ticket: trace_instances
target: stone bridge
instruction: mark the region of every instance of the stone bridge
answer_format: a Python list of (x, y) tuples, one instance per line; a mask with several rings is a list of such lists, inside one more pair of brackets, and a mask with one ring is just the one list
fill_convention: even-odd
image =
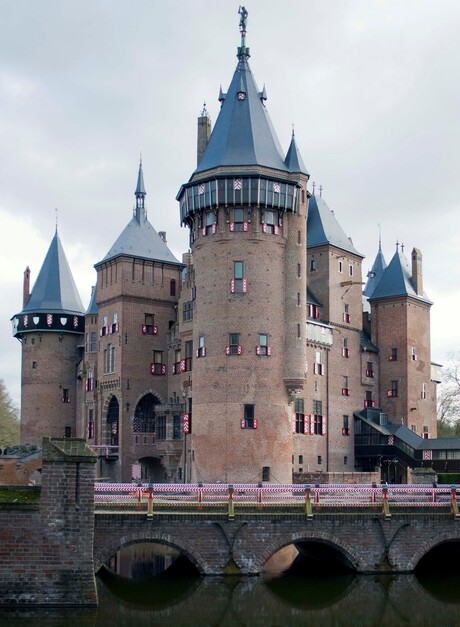
[(94, 568), (96, 572), (119, 548), (140, 542), (155, 542), (173, 547), (189, 559), (202, 575), (238, 574), (243, 575), (256, 575), (260, 573), (268, 559), (290, 544), (313, 543), (334, 548), (351, 568), (360, 573), (395, 573), (412, 572), (422, 557), (435, 547), (446, 542), (460, 542), (460, 521), (448, 513), (419, 511), (410, 513), (400, 513), (386, 519), (380, 512), (337, 513), (319, 514), (310, 519), (300, 514), (240, 514), (232, 518), (210, 514), (158, 514), (150, 518), (143, 514), (119, 514), (97, 513), (95, 517), (94, 542)]

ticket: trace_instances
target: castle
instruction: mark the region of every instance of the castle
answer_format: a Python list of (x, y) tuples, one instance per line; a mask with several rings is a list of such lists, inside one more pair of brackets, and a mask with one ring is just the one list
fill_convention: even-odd
[(88, 310), (84, 311), (57, 230), (32, 290), (29, 269), (25, 269), (23, 309), (12, 318), (14, 335), (22, 342), (21, 442), (40, 444), (43, 437), (84, 437), (99, 454), (98, 476), (124, 482), (140, 478), (156, 482), (289, 482), (313, 472), (329, 478), (335, 473), (368, 472), (380, 467), (383, 480), (409, 481), (412, 469), (437, 459), (436, 430), (436, 383), (440, 377), (430, 358), (430, 301), (423, 290), (422, 254), (414, 247), (409, 263), (401, 245), (387, 266), (380, 247), (371, 271), (363, 281), (362, 257), (319, 192), (309, 186), (309, 177), (293, 133), (286, 155), (282, 151), (266, 109), (266, 90), (259, 91), (249, 66), (249, 49), (246, 45), (246, 12), (241, 15), (237, 66), (227, 92), (220, 91), (221, 110), (213, 128), (205, 107), (198, 119), (197, 167), (177, 195), (182, 225), (190, 232), (190, 250), (178, 261), (168, 248), (165, 233), (157, 233), (147, 218), (143, 164), (139, 165), (133, 217), (103, 259), (96, 263), (97, 279)]

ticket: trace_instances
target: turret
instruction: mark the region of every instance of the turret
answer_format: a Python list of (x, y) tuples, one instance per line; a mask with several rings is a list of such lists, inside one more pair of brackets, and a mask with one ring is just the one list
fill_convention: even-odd
[(286, 161), (265, 108), (266, 90), (259, 91), (248, 63), (249, 49), (246, 45), (247, 11), (240, 7), (241, 44), (237, 50), (238, 63), (227, 93), (220, 92), (221, 109), (203, 156), (191, 178), (178, 192), (182, 223), (189, 228), (193, 261), (194, 291), (199, 297), (193, 310), (193, 341), (195, 352), (191, 406), (191, 458), (186, 461), (193, 480), (216, 481), (292, 481), (292, 418), (295, 398), (302, 393), (306, 368), (306, 339), (305, 334), (307, 173), (294, 142)]

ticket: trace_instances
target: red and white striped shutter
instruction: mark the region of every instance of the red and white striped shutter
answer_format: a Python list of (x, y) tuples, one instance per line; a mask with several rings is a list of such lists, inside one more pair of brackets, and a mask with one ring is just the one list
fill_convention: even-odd
[(238, 355), (242, 355), (243, 351), (243, 349), (241, 345), (238, 345), (237, 353)]
[(202, 350), (202, 355), (203, 357), (206, 356), (206, 347), (203, 347)]
[(240, 420), (240, 423), (241, 429), (245, 429), (246, 427), (246, 423), (244, 418)]
[(231, 293), (235, 293), (235, 279), (231, 279)]
[(256, 429), (258, 428), (258, 419), (253, 419), (253, 428)]
[(143, 324), (142, 327), (142, 333), (145, 334), (147, 333), (147, 328), (145, 324)]
[(327, 433), (327, 423), (326, 418), (327, 417), (323, 416), (322, 425), (322, 434), (324, 437)]
[(185, 372), (186, 370), (186, 361), (185, 359), (181, 359), (180, 364), (180, 372)]
[(226, 346), (225, 353), (226, 351), (226, 355), (230, 355), (230, 346)]
[(262, 229), (265, 234), (267, 231), (267, 225), (265, 224), (263, 224)]
[(277, 234), (278, 234), (279, 230), (279, 228), (276, 224), (274, 227), (274, 233)]
[(229, 230), (232, 232), (234, 232), (235, 228), (235, 226), (234, 222), (231, 222), (229, 225)]
[(256, 355), (258, 355), (259, 357), (260, 353), (260, 346), (258, 346), (260, 345), (256, 346)]
[(166, 366), (167, 365), (163, 364), (161, 366), (161, 374), (164, 375), (166, 374)]
[(199, 355), (199, 349), (196, 349), (195, 351), (195, 355), (198, 359)]
[(314, 415), (312, 414), (309, 415), (310, 427), (310, 434), (314, 434), (314, 423), (315, 425), (314, 419)]
[(217, 231), (217, 227), (216, 223), (213, 223), (212, 226), (212, 232), (214, 235)]
[(267, 356), (271, 356), (271, 347), (269, 346), (267, 346)]
[(309, 416), (304, 416), (304, 433), (305, 435), (309, 435), (310, 433), (310, 421)]
[(243, 293), (246, 293), (247, 291), (247, 280), (248, 279), (244, 278), (242, 280), (242, 289)]
[(292, 417), (292, 433), (295, 434), (296, 432), (296, 418), (295, 413)]
[(243, 223), (243, 230), (244, 232), (248, 232), (248, 222), (246, 221), (244, 222)]
[(206, 236), (206, 227), (203, 227), (202, 231), (202, 235), (205, 236)]

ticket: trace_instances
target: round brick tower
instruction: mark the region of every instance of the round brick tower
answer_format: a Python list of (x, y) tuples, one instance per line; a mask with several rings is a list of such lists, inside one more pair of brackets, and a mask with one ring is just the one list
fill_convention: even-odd
[(22, 312), (12, 317), (13, 335), (20, 340), (22, 345), (21, 396), (21, 443), (41, 444), (43, 436), (58, 437), (75, 437), (79, 401), (77, 387), (77, 367), (82, 355), (84, 328), (84, 310), (56, 229), (55, 234), (33, 288), (29, 295), (30, 270), (26, 269), (24, 279), (24, 299)]
[(238, 49), (238, 64), (227, 94), (220, 92), (221, 110), (203, 156), (189, 182), (178, 193), (182, 223), (189, 227), (194, 270), (193, 331), (194, 348), (191, 430), (191, 481), (253, 482), (264, 481), (292, 483), (292, 433), (293, 399), (303, 389), (306, 367), (306, 252), (307, 174), (293, 137), (287, 154), (284, 159), (265, 107), (266, 93), (258, 90), (248, 64), (249, 50), (245, 44), (247, 14), (243, 11), (240, 23), (241, 45)]

